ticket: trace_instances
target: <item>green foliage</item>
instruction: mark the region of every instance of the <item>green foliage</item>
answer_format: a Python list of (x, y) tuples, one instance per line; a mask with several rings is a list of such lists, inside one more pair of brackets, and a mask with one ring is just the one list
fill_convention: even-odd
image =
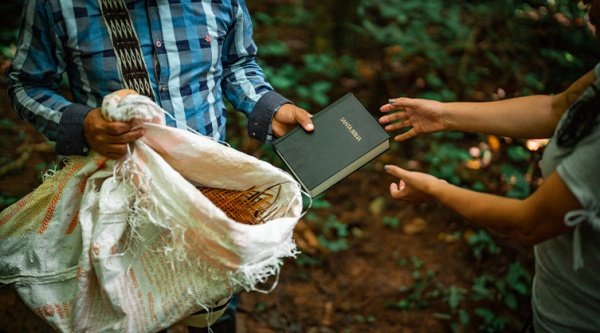
[(514, 311), (518, 310), (520, 297), (526, 297), (530, 295), (531, 287), (531, 276), (517, 261), (509, 265), (509, 269), (505, 276), (497, 278), (487, 274), (482, 275), (474, 279), (471, 289), (472, 294), (471, 299), (475, 301), (487, 300), (503, 302), (510, 310)]
[(16, 128), (16, 123), (13, 121), (9, 119), (4, 118), (0, 118), (0, 129), (5, 130), (11, 130), (15, 128)]
[[(421, 57), (428, 66), (422, 66), (421, 76), (425, 77), (426, 88), (418, 92), (424, 97), (436, 96), (441, 100), (453, 100), (454, 95), (460, 99), (469, 98), (464, 93), (486, 80), (492, 79), (500, 84), (518, 80), (523, 93), (541, 91), (546, 87), (544, 82), (552, 72), (553, 84), (571, 81), (582, 73), (571, 73), (572, 68), (582, 69), (591, 67), (596, 60), (579, 50), (597, 48), (592, 37), (581, 22), (582, 11), (578, 9), (576, 1), (535, 1), (527, 2), (504, 0), (492, 0), (475, 2), (463, 1), (448, 2), (441, 0), (423, 2), (418, 0), (365, 0), (360, 2), (358, 9), (360, 21), (355, 28), (359, 33), (370, 36), (378, 47), (399, 46), (401, 50), (394, 55), (397, 61), (407, 63)], [(543, 60), (552, 63), (548, 64), (531, 59), (532, 54), (538, 50), (548, 57)], [(556, 17), (564, 17), (570, 26), (558, 23)], [(572, 28), (577, 23), (581, 28)], [(458, 96), (453, 92), (464, 92)]]
[(507, 149), (508, 158), (509, 157), (512, 161), (519, 162), (526, 161), (530, 159), (531, 157), (531, 153), (521, 146), (512, 146)]
[(20, 198), (15, 196), (7, 195), (3, 193), (0, 193), (0, 210), (2, 210), (7, 207), (13, 204), (19, 200)]
[[(466, 160), (472, 159), (468, 151), (447, 140), (441, 142), (435, 141), (431, 143), (430, 149), (425, 157), (425, 161), (429, 163), (429, 173), (439, 178), (445, 179), (454, 184), (459, 185), (462, 183), (458, 170)], [(447, 133), (441, 133), (436, 136), (439, 138), (450, 138)]]
[(528, 296), (530, 293), (532, 280), (528, 271), (524, 269), (519, 262), (515, 262), (510, 265), (505, 277), (496, 281), (496, 287), (501, 296), (506, 306), (511, 310), (516, 311), (519, 305), (518, 296)]
[(319, 258), (312, 257), (306, 254), (302, 253), (300, 253), (296, 259), (295, 261), (296, 265), (300, 266), (301, 267), (310, 267), (319, 266), (322, 264), (322, 260)]
[(263, 44), (260, 48), (261, 56), (268, 57), (281, 57), (288, 56), (290, 53), (289, 47), (283, 41), (277, 40), (273, 40), (268, 43)]
[(382, 224), (392, 229), (396, 229), (400, 227), (401, 223), (398, 217), (392, 216), (384, 216), (382, 219)]
[(485, 274), (475, 278), (473, 281), (473, 284), (471, 288), (472, 292), (472, 296), (471, 296), (474, 301), (487, 300), (493, 300), (495, 296), (494, 295), (494, 290), (489, 286), (493, 286), (493, 282), (495, 279), (490, 275)]
[(530, 185), (525, 179), (523, 171), (516, 167), (508, 164), (502, 165), (501, 169), (504, 183), (509, 185), (509, 189), (506, 193), (507, 197), (518, 198), (524, 198), (528, 196), (530, 192)]
[(452, 286), (446, 290), (446, 299), (449, 307), (453, 312), (457, 310), (458, 309), (460, 304), (465, 297), (465, 295), (467, 291), (463, 288), (458, 287), (454, 286)]
[[(399, 258), (398, 263), (399, 268), (410, 271), (413, 283), (399, 287), (400, 294), (397, 300), (388, 301), (386, 307), (403, 311), (424, 309), (428, 308), (433, 304), (437, 304), (437, 309), (446, 308), (447, 312), (438, 312), (434, 314), (435, 318), (450, 322), (450, 328), (452, 332), (471, 332), (475, 326), (479, 331), (493, 333), (507, 331), (508, 320), (506, 316), (498, 312), (497, 304), (503, 304), (509, 311), (517, 311), (520, 304), (526, 304), (530, 294), (532, 279), (527, 270), (518, 262), (510, 264), (505, 274), (495, 277), (489, 274), (485, 274), (475, 277), (470, 288), (457, 285), (444, 286), (438, 279), (436, 272), (427, 269), (424, 261), (416, 256), (408, 258)], [(491, 303), (496, 305), (493, 310), (487, 306)]]
[(312, 209), (316, 210), (317, 209), (328, 209), (332, 208), (332, 206), (330, 202), (325, 199), (325, 194), (322, 194), (312, 199), (311, 204)]
[(422, 309), (430, 307), (430, 299), (437, 297), (437, 290), (433, 288), (433, 292), (428, 292), (431, 287), (431, 283), (435, 273), (431, 271), (427, 271), (427, 274), (422, 274), (417, 268), (413, 273), (414, 284), (407, 286), (402, 286), (399, 290), (403, 296), (401, 300), (389, 302), (385, 305), (389, 308), (398, 309), (403, 311), (407, 311), (413, 309)]
[(321, 246), (329, 251), (334, 252), (338, 252), (342, 251), (347, 250), (349, 246), (347, 237), (349, 236), (347, 225), (339, 221), (336, 216), (330, 215), (326, 220), (321, 229), (322, 234), (317, 237)]
[(11, 53), (6, 53), (6, 46), (10, 45), (16, 42), (18, 35), (18, 28), (23, 7), (23, 1), (19, 0), (6, 0), (2, 2), (2, 8), (4, 16), (3, 19), (3, 23), (0, 29), (0, 51), (4, 56), (13, 54)]
[(349, 249), (349, 241), (350, 231), (347, 225), (339, 220), (335, 215), (329, 215), (324, 219), (319, 216), (316, 212), (317, 211), (329, 210), (331, 207), (330, 203), (323, 198), (323, 194), (312, 200), (312, 209), (307, 212), (305, 216), (305, 220), (312, 222), (317, 229), (318, 233), (317, 238), (321, 247), (331, 252), (340, 252)]
[(369, 315), (366, 317), (362, 315), (357, 315), (354, 317), (354, 321), (358, 323), (363, 323), (374, 324), (376, 321), (376, 317), (372, 315)]
[[(330, 53), (320, 53), (318, 54), (306, 54), (302, 56), (302, 63), (298, 66), (287, 63), (278, 67), (272, 66), (269, 62), (261, 61), (261, 65), (266, 75), (274, 88), (290, 97), (299, 100), (298, 105), (309, 110), (315, 107), (321, 108), (330, 103), (330, 94), (334, 86), (333, 82), (344, 75), (354, 75), (355, 61), (352, 57), (347, 56), (337, 57)], [(284, 45), (279, 41), (271, 41), (266, 44), (267, 58), (282, 58), (286, 56), (288, 52)]]
[[(486, 300), (503, 302), (506, 307), (512, 311), (517, 311), (523, 299), (527, 299), (531, 292), (531, 288), (532, 278), (528, 271), (518, 262), (513, 262), (509, 267), (505, 275), (498, 278), (487, 274), (476, 277), (473, 281), (471, 289), (472, 294), (470, 298), (474, 301)], [(480, 308), (475, 312), (484, 319), (483, 327), (486, 332), (497, 332), (502, 331), (505, 323), (505, 319), (501, 317), (496, 317), (491, 315), (489, 310)]]
[(483, 323), (479, 327), (479, 331), (489, 333), (504, 332), (506, 327), (507, 319), (503, 316), (497, 314), (493, 311), (487, 308), (480, 307), (475, 309), (475, 314), (483, 319)]
[[(264, 30), (264, 34), (257, 33), (256, 38), (259, 49), (259, 62), (270, 82), (276, 90), (295, 101), (298, 105), (308, 110), (318, 110), (327, 105), (331, 102), (331, 95), (335, 87), (335, 83), (344, 77), (356, 77), (357, 60), (354, 56), (336, 54), (331, 41), (327, 40), (323, 34), (330, 26), (316, 21), (315, 16), (323, 11), (312, 10), (299, 3), (285, 3), (277, 6), (272, 12), (259, 11), (253, 14), (254, 23), (258, 31), (263, 25), (270, 27)], [(297, 44), (291, 44), (294, 39), (282, 40), (277, 33), (278, 27), (287, 30), (290, 35), (312, 29), (312, 49), (297, 51)], [(319, 22), (328, 22), (327, 18)], [(290, 17), (289, 12), (295, 13)]]
[(501, 249), (486, 231), (480, 229), (479, 231), (468, 238), (467, 242), (471, 248), (473, 254), (477, 260), (481, 261), (486, 254), (493, 255), (500, 253)]
[(516, 292), (521, 295), (529, 295), (532, 281), (531, 275), (529, 273), (519, 262), (513, 262), (509, 267), (509, 269), (506, 275), (506, 279), (508, 286)]
[(257, 302), (254, 307), (253, 312), (256, 313), (261, 313), (265, 311), (267, 307), (267, 305), (263, 302)]

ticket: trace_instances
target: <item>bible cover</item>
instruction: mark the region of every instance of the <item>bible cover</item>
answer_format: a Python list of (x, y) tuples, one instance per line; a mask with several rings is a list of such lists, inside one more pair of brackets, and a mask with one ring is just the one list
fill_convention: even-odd
[(315, 129), (311, 134), (299, 127), (292, 130), (285, 135), (273, 142), (274, 149), (312, 199), (389, 149), (389, 135), (356, 98), (353, 94), (349, 93), (312, 117)]

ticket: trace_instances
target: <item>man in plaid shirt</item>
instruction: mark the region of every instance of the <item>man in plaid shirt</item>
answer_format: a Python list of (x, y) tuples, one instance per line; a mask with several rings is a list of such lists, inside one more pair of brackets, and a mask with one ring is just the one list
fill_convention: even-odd
[[(250, 136), (267, 143), (275, 136), (280, 136), (299, 124), (307, 131), (313, 130), (310, 114), (274, 91), (256, 62), (256, 46), (253, 40), (251, 19), (244, 0), (218, 1), (114, 0), (124, 2), (138, 39), (155, 100), (170, 116), (165, 117), (168, 125), (180, 128), (190, 128), (218, 140), (224, 140), (226, 120), (224, 97), (236, 108), (248, 116), (248, 131)], [(127, 144), (143, 136), (143, 128), (133, 128), (129, 122), (106, 122), (99, 111), (104, 96), (123, 87), (115, 53), (99, 4), (93, 0), (26, 0), (18, 48), (9, 76), (10, 82), (9, 91), (14, 107), (22, 117), (30, 122), (50, 140), (56, 142), (56, 152), (62, 155), (84, 155), (93, 150), (111, 158), (119, 159), (126, 151)], [(235, 332), (235, 321), (229, 312), (229, 321), (218, 323), (212, 327), (215, 332)], [(64, 72), (70, 84), (71, 100), (61, 94), (60, 86)]]
[[(248, 115), (248, 131), (250, 136), (267, 143), (273, 136), (280, 136), (298, 124), (308, 131), (313, 129), (310, 114), (274, 91), (256, 62), (256, 46), (252, 38), (252, 23), (244, 0), (218, 1), (203, 1), (123, 0), (126, 5), (140, 44), (156, 102), (172, 116), (166, 118), (168, 125), (184, 128), (188, 127), (219, 140), (224, 140), (226, 120), (224, 97), (238, 110)], [(57, 153), (64, 155), (85, 155), (90, 148), (110, 158), (118, 158), (124, 154), (127, 144), (143, 136), (143, 129), (133, 129), (129, 123), (107, 123), (101, 116), (98, 109), (105, 95), (123, 88), (110, 38), (97, 1), (81, 0), (26, 0), (19, 44), (11, 72), (9, 92), (16, 110), (50, 140), (56, 142)], [(62, 97), (59, 86), (65, 71), (70, 84), (72, 101)]]

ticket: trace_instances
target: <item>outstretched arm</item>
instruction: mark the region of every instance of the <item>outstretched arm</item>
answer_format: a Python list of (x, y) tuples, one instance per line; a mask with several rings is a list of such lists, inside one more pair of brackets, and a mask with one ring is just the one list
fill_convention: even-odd
[(444, 103), (421, 99), (399, 98), (390, 101), (390, 103), (382, 106), (381, 111), (389, 114), (380, 118), (380, 123), (384, 124), (387, 131), (393, 131), (406, 127), (411, 127), (408, 131), (395, 137), (396, 141), (403, 141), (420, 134), (442, 131), (459, 131), (492, 134), (517, 138), (547, 138), (552, 135), (561, 116), (575, 100), (596, 78), (594, 72), (590, 71), (579, 79), (563, 92), (554, 96), (546, 95), (538, 95), (515, 98), (491, 102), (464, 102)]
[(568, 231), (568, 227), (564, 223), (564, 216), (569, 211), (581, 208), (581, 204), (556, 172), (552, 173), (537, 190), (529, 197), (522, 200), (509, 198), (467, 190), (448, 183), (423, 173), (407, 171), (396, 166), (386, 166), (386, 172), (400, 179), (398, 183), (391, 183), (390, 192), (393, 198), (412, 202), (435, 201), (456, 212), (468, 220), (482, 227), (488, 228), (511, 237), (525, 245), (534, 245)]

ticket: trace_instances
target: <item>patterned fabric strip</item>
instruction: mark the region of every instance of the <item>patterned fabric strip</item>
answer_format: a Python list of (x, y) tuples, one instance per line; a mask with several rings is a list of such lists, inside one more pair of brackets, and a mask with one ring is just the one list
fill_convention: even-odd
[(155, 100), (149, 77), (144, 59), (141, 53), (140, 44), (132, 23), (126, 6), (123, 0), (98, 0), (102, 13), (103, 17), (108, 28), (110, 37), (115, 53), (118, 65), (124, 86), (129, 89), (132, 89)]

